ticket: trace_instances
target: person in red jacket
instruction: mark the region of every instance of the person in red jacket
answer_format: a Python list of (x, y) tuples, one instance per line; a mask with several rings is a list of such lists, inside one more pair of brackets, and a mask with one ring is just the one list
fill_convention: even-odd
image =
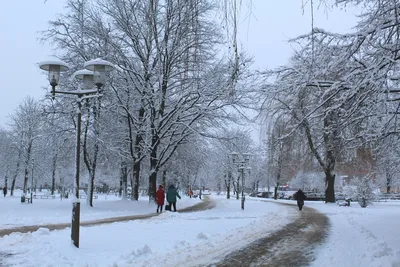
[(156, 193), (157, 210), (157, 213), (159, 213), (159, 208), (161, 213), (163, 208), (165, 197), (165, 192), (162, 185), (159, 185), (159, 187)]

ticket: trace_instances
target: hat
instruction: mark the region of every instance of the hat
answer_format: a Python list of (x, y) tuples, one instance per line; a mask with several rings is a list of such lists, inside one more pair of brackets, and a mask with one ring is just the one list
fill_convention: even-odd
[(161, 185), (159, 185), (159, 188), (163, 188), (163, 186)]

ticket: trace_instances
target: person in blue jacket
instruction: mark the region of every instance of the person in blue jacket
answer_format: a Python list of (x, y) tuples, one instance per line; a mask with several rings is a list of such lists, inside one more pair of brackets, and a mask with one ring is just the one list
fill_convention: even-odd
[(181, 199), (181, 197), (174, 186), (175, 185), (170, 185), (167, 192), (167, 201), (169, 204), (172, 212), (172, 206), (174, 210), (175, 213), (176, 211), (176, 206), (177, 198)]

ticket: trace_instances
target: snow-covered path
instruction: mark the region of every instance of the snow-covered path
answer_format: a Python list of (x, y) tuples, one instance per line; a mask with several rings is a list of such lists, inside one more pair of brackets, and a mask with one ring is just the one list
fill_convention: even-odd
[[(224, 258), (224, 260), (212, 265), (218, 267), (241, 266), (264, 266), (275, 267), (307, 266), (315, 259), (314, 250), (316, 247), (324, 242), (327, 233), (329, 229), (329, 225), (328, 218), (314, 209), (306, 207), (303, 211), (299, 211), (295, 205), (290, 205), (294, 214), (301, 214), (294, 221), (288, 224), (278, 231), (271, 233), (270, 232), (264, 233), (265, 237), (260, 237), (249, 245), (237, 251), (232, 252)], [(280, 205), (288, 205), (285, 202)]]

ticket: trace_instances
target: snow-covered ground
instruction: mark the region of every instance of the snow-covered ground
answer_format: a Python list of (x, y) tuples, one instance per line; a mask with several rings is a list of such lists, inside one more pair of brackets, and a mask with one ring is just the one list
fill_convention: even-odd
[[(17, 191), (13, 197), (0, 197), (0, 203), (1, 211), (0, 222), (1, 228), (11, 228), (20, 226), (45, 224), (54, 223), (67, 223), (71, 221), (72, 205), (70, 199), (61, 198), (51, 199), (33, 199), (33, 204), (21, 203), (20, 198), (21, 192)], [(149, 203), (148, 198), (142, 198), (137, 202), (133, 202), (121, 199), (114, 195), (100, 194), (94, 201), (94, 207), (91, 208), (86, 205), (86, 199), (81, 199), (81, 221), (89, 221), (106, 218), (133, 215), (155, 213), (156, 209), (154, 203)], [(201, 201), (198, 199), (184, 197), (177, 205), (177, 209), (195, 205)]]
[(351, 207), (340, 207), (335, 204), (324, 204), (320, 202), (310, 202), (305, 205), (315, 208), (329, 217), (331, 225), (330, 233), (326, 243), (316, 250), (317, 257), (312, 266), (316, 267), (323, 266), (339, 266), (343, 267), (347, 266), (390, 267), (400, 267), (400, 201), (389, 201), (387, 202), (377, 202), (366, 208), (361, 208), (357, 202), (351, 203)]
[[(3, 258), (3, 264), (14, 266), (84, 266), (88, 267), (156, 266), (203, 266), (211, 263), (222, 255), (245, 245), (253, 240), (278, 230), (299, 215), (299, 211), (286, 206), (277, 205), (270, 201), (249, 197), (246, 201), (244, 211), (240, 210), (240, 202), (234, 199), (227, 200), (222, 196), (212, 195), (212, 199), (218, 203), (215, 209), (191, 213), (178, 213), (165, 212), (158, 216), (144, 220), (116, 223), (90, 227), (81, 227), (80, 240), (80, 249), (75, 248), (70, 241), (70, 229), (52, 231), (42, 228), (32, 233), (13, 233), (0, 239), (0, 264), (4, 254), (11, 255)], [(325, 204), (321, 202), (306, 202), (306, 206), (315, 208), (328, 216), (331, 224), (330, 234), (324, 244), (316, 249), (316, 259), (311, 266), (339, 266), (343, 267), (364, 266), (400, 266), (400, 202), (380, 202), (362, 210), (356, 202), (349, 207), (340, 207), (334, 204)], [(71, 214), (71, 203), (67, 200), (34, 200), (34, 204), (21, 204), (18, 197), (1, 199), (0, 204), (3, 216), (0, 217), (1, 228), (42, 223), (70, 222)], [(119, 216), (154, 213), (156, 207), (145, 198), (137, 202), (123, 201), (113, 196), (99, 196), (95, 203), (95, 208), (88, 208), (82, 205), (82, 220), (89, 220)], [(198, 203), (198, 199), (182, 198), (178, 203), (178, 209)], [(296, 202), (281, 200), (277, 202), (294, 203)]]
[[(306, 201), (305, 206), (314, 208), (328, 217), (331, 226), (328, 237), (323, 245), (317, 248), (315, 252), (316, 256), (315, 260), (311, 265), (312, 267), (329, 266), (352, 267), (358, 266), (379, 267), (400, 267), (400, 201), (376, 202), (366, 208), (361, 208), (357, 202), (352, 202), (350, 207), (342, 206), (331, 203), (327, 204), (320, 201)], [(278, 200), (278, 202), (289, 203), (296, 205), (296, 201), (282, 200)]]
[[(15, 266), (147, 266), (199, 266), (210, 262), (220, 255), (241, 247), (263, 235), (278, 230), (291, 220), (289, 213), (290, 209), (273, 204), (257, 201), (246, 201), (245, 211), (240, 210), (240, 202), (234, 199), (228, 200), (215, 196), (211, 197), (218, 203), (215, 209), (192, 213), (179, 213), (165, 212), (158, 216), (146, 220), (123, 222), (90, 227), (80, 227), (80, 249), (75, 248), (70, 241), (70, 229), (55, 231), (50, 231), (44, 227), (33, 233), (14, 233), (0, 238), (0, 254), (12, 254), (3, 259), (4, 263)], [(1, 217), (0, 221), (4, 227), (4, 222), (8, 223), (7, 227), (11, 226), (10, 222), (18, 222), (18, 226), (48, 222), (68, 222), (71, 217), (71, 202), (67, 205), (61, 200), (38, 200), (32, 204), (18, 203), (19, 198), (15, 197), (6, 199), (0, 198), (0, 204), (6, 216)], [(104, 199), (100, 196), (95, 205), (94, 211), (86, 207), (82, 212), (82, 218), (98, 218), (113, 217), (117, 214), (123, 215), (155, 213), (155, 204), (149, 204), (147, 199), (138, 202)], [(196, 204), (200, 200), (183, 197), (177, 204), (178, 208)], [(66, 221), (60, 218), (69, 218)]]

